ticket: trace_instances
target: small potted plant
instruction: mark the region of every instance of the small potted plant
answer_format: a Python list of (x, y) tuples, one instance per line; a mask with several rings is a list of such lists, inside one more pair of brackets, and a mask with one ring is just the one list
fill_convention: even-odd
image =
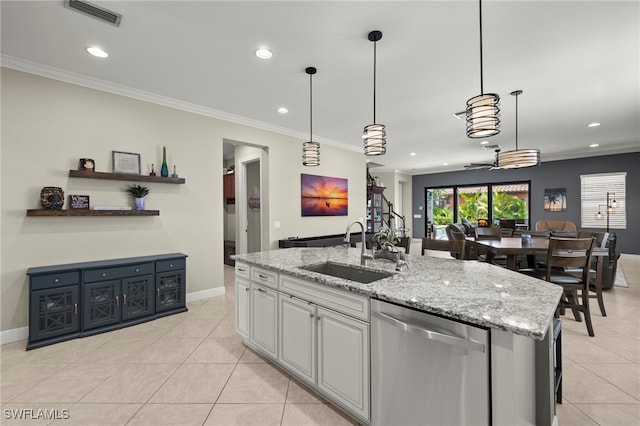
[(145, 210), (145, 204), (144, 197), (149, 194), (149, 189), (143, 185), (133, 184), (126, 188), (126, 192), (134, 199), (135, 205), (135, 210)]
[(400, 258), (400, 253), (395, 244), (399, 242), (399, 230), (384, 226), (373, 235), (372, 239), (377, 245), (378, 251), (376, 252), (374, 257), (389, 259), (394, 261)]

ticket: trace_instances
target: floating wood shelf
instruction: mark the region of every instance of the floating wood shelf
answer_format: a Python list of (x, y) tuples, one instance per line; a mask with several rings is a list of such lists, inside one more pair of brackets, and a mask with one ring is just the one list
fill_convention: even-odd
[(37, 209), (29, 209), (27, 212), (27, 216), (33, 217), (54, 216), (108, 216), (112, 217), (121, 216), (159, 216), (159, 210), (103, 210), (75, 209), (59, 210)]
[(137, 181), (176, 184), (185, 184), (185, 178), (176, 178), (156, 176), (151, 176), (119, 173), (97, 172), (89, 171), (69, 170), (69, 177), (82, 178), (109, 180)]

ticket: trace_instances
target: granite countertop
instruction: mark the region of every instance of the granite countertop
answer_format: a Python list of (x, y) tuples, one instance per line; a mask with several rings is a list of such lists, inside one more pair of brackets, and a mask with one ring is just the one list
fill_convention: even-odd
[(393, 276), (368, 284), (364, 284), (305, 270), (300, 267), (329, 261), (360, 267), (360, 248), (331, 247), (327, 248), (292, 248), (231, 256), (238, 261), (313, 281), (319, 284), (342, 289), (386, 301), (478, 325), (507, 331), (541, 340), (552, 321), (554, 313), (563, 289), (556, 285), (487, 263), (475, 261), (466, 261), (417, 255), (408, 255), (409, 270), (402, 272), (395, 271), (395, 262), (383, 259), (370, 261), (368, 269), (394, 272)]

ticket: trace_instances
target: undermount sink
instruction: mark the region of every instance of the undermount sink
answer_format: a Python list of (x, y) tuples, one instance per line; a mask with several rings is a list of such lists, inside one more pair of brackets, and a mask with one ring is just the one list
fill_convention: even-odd
[(301, 267), (303, 269), (314, 272), (366, 284), (386, 278), (391, 277), (393, 274), (389, 272), (378, 271), (360, 268), (353, 266), (345, 265), (333, 262), (325, 262), (323, 263), (310, 265)]

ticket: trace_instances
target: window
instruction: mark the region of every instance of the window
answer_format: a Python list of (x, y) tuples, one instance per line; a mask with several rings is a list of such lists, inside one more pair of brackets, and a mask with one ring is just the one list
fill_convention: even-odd
[[(626, 172), (613, 173), (581, 175), (581, 227), (586, 228), (603, 228), (626, 229), (626, 208), (625, 204), (626, 188)], [(612, 204), (615, 199), (615, 206)], [(607, 195), (609, 199), (607, 202)]]

